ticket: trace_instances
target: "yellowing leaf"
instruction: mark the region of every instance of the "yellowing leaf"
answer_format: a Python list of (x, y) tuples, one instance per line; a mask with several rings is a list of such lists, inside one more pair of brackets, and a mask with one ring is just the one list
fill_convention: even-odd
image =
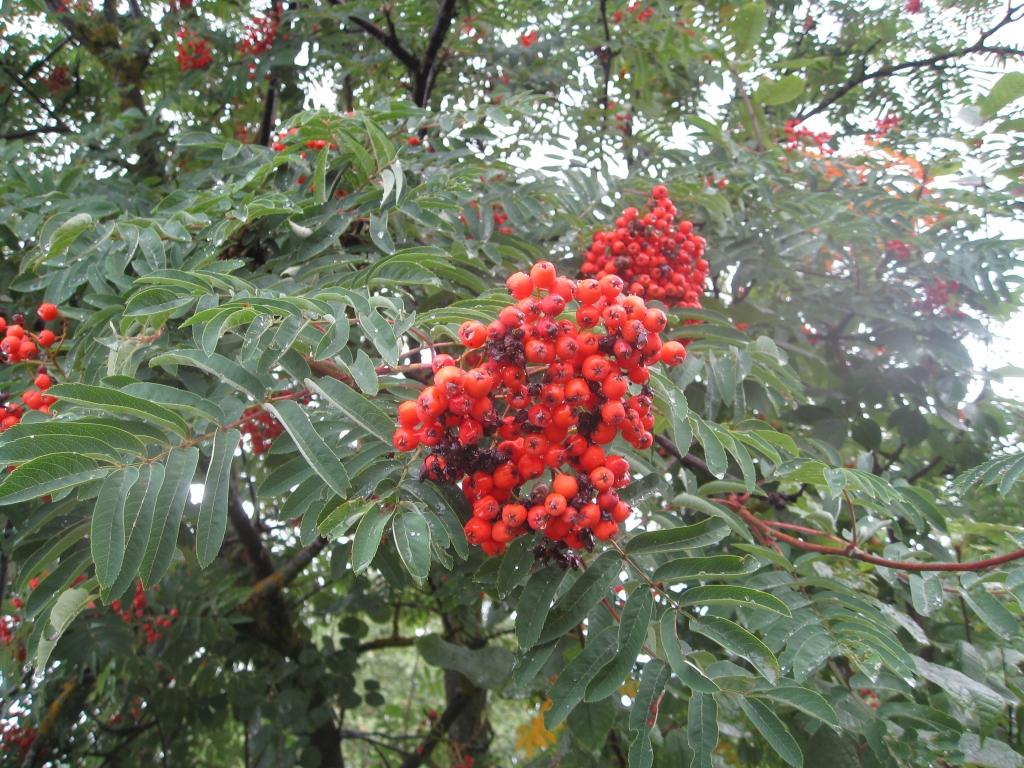
[(537, 750), (543, 751), (556, 742), (556, 738), (552, 732), (547, 730), (544, 723), (544, 712), (551, 708), (552, 704), (551, 699), (545, 699), (537, 716), (532, 719), (530, 723), (521, 725), (517, 729), (518, 737), (516, 743), (516, 749), (525, 751), (527, 759), (531, 759)]
[(629, 678), (619, 687), (617, 691), (620, 695), (635, 699), (639, 687), (639, 683), (635, 678)]

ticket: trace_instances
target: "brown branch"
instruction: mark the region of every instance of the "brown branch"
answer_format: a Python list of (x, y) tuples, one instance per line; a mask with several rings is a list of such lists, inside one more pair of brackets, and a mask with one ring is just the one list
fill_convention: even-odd
[(935, 457), (933, 460), (916, 472), (909, 476), (906, 480), (911, 485), (932, 471), (944, 459), (941, 455)]
[(417, 768), (426, 761), (436, 745), (442, 740), (445, 734), (475, 697), (466, 695), (460, 692), (453, 697), (444, 711), (431, 728), (426, 737), (416, 749), (405, 758), (399, 768)]
[(984, 560), (962, 563), (919, 563), (890, 560), (873, 555), (858, 548), (852, 543), (843, 548), (810, 543), (783, 533), (756, 517), (740, 503), (725, 499), (715, 500), (730, 507), (750, 526), (757, 529), (768, 538), (774, 538), (802, 550), (843, 557), (897, 570), (917, 572), (974, 572), (990, 569), (1019, 559), (1024, 558), (1024, 549)]
[(383, 44), (409, 71), (414, 78), (418, 77), (420, 70), (420, 63), (414, 54), (404, 47), (398, 38), (389, 34), (375, 23), (358, 17), (350, 15), (348, 18), (359, 27)]
[(260, 146), (270, 146), (273, 134), (274, 120), (277, 98), (277, 80), (273, 76), (268, 83), (267, 89), (257, 142)]
[(750, 120), (752, 124), (752, 130), (756, 140), (757, 152), (763, 152), (765, 147), (759, 123), (758, 124), (756, 113), (743, 82), (737, 69), (733, 68), (732, 72), (737, 84), (737, 88), (740, 94)]
[(264, 546), (260, 535), (254, 527), (242, 504), (237, 473), (232, 469), (231, 481), (229, 486), (228, 503), (228, 516), (239, 540), (245, 549), (251, 568), (258, 579), (265, 579), (271, 576), (275, 570), (268, 551)]
[(413, 95), (414, 102), (422, 108), (426, 108), (429, 104), (431, 92), (442, 60), (439, 55), (450, 28), (456, 9), (456, 0), (442, 0), (435, 22), (430, 34), (426, 51), (424, 55), (420, 70), (420, 77)]
[(933, 66), (941, 62), (974, 54), (991, 54), (1005, 56), (1024, 56), (1024, 50), (1012, 47), (988, 46), (984, 43), (1000, 29), (1015, 20), (1012, 16), (1022, 7), (1011, 6), (1001, 21), (982, 34), (973, 45), (927, 58), (914, 60), (895, 65), (881, 67), (872, 72), (865, 72), (839, 87), (825, 100), (809, 111), (800, 113), (795, 119), (801, 121), (824, 111), (848, 93), (863, 84), (881, 78), (886, 78), (903, 71)]
[(704, 473), (710, 476), (714, 477), (707, 465), (705, 461), (694, 455), (689, 453), (683, 454), (678, 447), (667, 437), (660, 434), (655, 434), (655, 442), (678, 460), (684, 466), (692, 470)]
[(392, 636), (381, 638), (357, 645), (353, 650), (357, 653), (363, 653), (384, 648), (403, 647), (408, 647), (415, 643), (417, 638), (410, 638), (397, 636)]
[(282, 585), (288, 584), (296, 578), (329, 543), (328, 539), (322, 536), (318, 536), (315, 540), (298, 552), (295, 556), (276, 571), (280, 576)]

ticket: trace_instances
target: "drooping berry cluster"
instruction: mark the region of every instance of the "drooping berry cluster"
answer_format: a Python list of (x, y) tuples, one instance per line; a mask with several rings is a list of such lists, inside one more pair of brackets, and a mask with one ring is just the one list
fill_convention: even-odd
[(901, 118), (894, 113), (890, 112), (883, 117), (877, 118), (874, 136), (876, 138), (881, 138), (891, 131), (899, 129), (901, 122)]
[(506, 225), (506, 223), (509, 219), (509, 217), (504, 211), (503, 207), (499, 204), (492, 205), (493, 213), (493, 221), (499, 232), (506, 234), (512, 234), (515, 230), (511, 227)]
[(0, 728), (0, 755), (15, 755), (20, 758), (24, 757), (29, 751), (36, 738), (36, 733), (32, 729), (19, 725), (16, 721), (8, 720)]
[(668, 306), (698, 307), (707, 277), (709, 265), (703, 257), (706, 245), (705, 239), (693, 233), (693, 224), (687, 220), (675, 221), (677, 210), (664, 186), (659, 185), (654, 188), (644, 214), (632, 207), (625, 209), (615, 222), (615, 229), (595, 232), (590, 248), (585, 252), (581, 276), (601, 279), (606, 275), (616, 275), (625, 282), (624, 290), (628, 295), (663, 301)]
[[(44, 329), (37, 334), (24, 330), (25, 317), (20, 314), (13, 314), (10, 326), (5, 318), (0, 316), (0, 332), (4, 332), (4, 337), (0, 342), (0, 360), (7, 364), (28, 363), (38, 356), (41, 346), (52, 360), (57, 352), (52, 349), (64, 336), (64, 330), (59, 338), (51, 329)], [(39, 366), (36, 370), (33, 382), (36, 388), (25, 391), (21, 397), (26, 407), (49, 414), (49, 407), (58, 399), (43, 393), (52, 385), (52, 380), (44, 366)], [(22, 406), (9, 400), (10, 394), (0, 392), (0, 433), (19, 423), (23, 414)], [(51, 322), (59, 318), (64, 322), (57, 307), (50, 303), (42, 303), (37, 310), (38, 316), (45, 322)]]
[(55, 94), (70, 85), (69, 70), (66, 65), (61, 64), (54, 67), (42, 81), (50, 91)]
[[(120, 600), (113, 600), (110, 605), (111, 610), (118, 614), (126, 623), (132, 623), (144, 617), (149, 606), (142, 580), (138, 580), (130, 607), (123, 606)], [(163, 639), (161, 628), (170, 628), (173, 624), (173, 620), (179, 616), (178, 608), (172, 608), (167, 615), (154, 615), (151, 619), (142, 623), (141, 630), (145, 635), (147, 644), (152, 644)]]
[(886, 241), (886, 255), (890, 258), (894, 258), (901, 261), (911, 259), (911, 251), (910, 246), (900, 240), (891, 239)]
[(281, 5), (279, 0), (274, 1), (268, 15), (255, 17), (244, 30), (242, 40), (238, 43), (237, 48), (242, 55), (250, 55), (257, 56), (270, 50), (276, 38), (281, 17)]
[[(529, 273), (515, 273), (505, 281), (517, 303), (504, 308), (489, 326), (471, 319), (459, 327), (459, 340), (470, 350), (484, 350), (487, 358), (465, 371), (451, 355), (439, 355), (433, 359), (434, 384), (424, 389), (417, 400), (400, 404), (394, 446), (408, 452), (422, 445), (431, 449), (421, 468), (421, 478), (461, 484), (464, 493), (473, 506), (473, 518), (464, 526), (468, 540), (498, 556), (512, 539), (531, 530), (543, 530), (549, 539), (575, 549), (592, 549), (595, 539), (609, 540), (632, 511), (616, 492), (630, 483), (628, 460), (604, 450), (618, 435), (639, 450), (653, 446), (652, 392), (648, 386), (651, 364), (679, 365), (685, 358), (685, 347), (677, 341), (661, 342), (668, 317), (658, 308), (648, 308), (640, 297), (623, 295), (623, 279), (613, 274), (576, 281), (558, 275), (552, 262), (538, 262)], [(550, 471), (552, 483), (538, 482), (527, 492), (522, 485), (538, 479)], [(462, 359), (479, 356), (468, 351)]]
[(182, 72), (200, 69), (207, 69), (213, 62), (212, 54), (209, 48), (207, 39), (202, 37), (184, 25), (177, 33), (178, 42), (177, 46), (176, 59)]
[(282, 433), (283, 427), (279, 421), (259, 406), (248, 408), (242, 416), (250, 419), (239, 426), (239, 430), (245, 435), (249, 436), (253, 454), (262, 454), (271, 448), (272, 441)]
[(819, 153), (825, 155), (832, 155), (834, 151), (827, 143), (832, 139), (832, 135), (826, 132), (816, 133), (805, 126), (802, 126), (798, 120), (788, 120), (784, 127), (786, 138), (785, 151), (792, 151), (803, 148), (811, 143), (815, 144)]
[(921, 286), (924, 293), (924, 298), (915, 302), (915, 306), (923, 312), (934, 314), (940, 313), (948, 317), (962, 317), (963, 313), (959, 309), (962, 302), (951, 297), (959, 293), (962, 287), (959, 281), (942, 281), (936, 278), (930, 285), (926, 283)]
[[(638, 2), (633, 1), (628, 5), (626, 11), (634, 17), (632, 21), (636, 22), (645, 23), (654, 15), (654, 8), (649, 6), (645, 8)], [(622, 22), (624, 15), (622, 11), (615, 11), (613, 18), (614, 23), (618, 24)]]

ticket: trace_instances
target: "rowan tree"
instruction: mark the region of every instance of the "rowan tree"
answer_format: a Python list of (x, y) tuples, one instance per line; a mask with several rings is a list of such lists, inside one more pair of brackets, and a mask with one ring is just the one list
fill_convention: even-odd
[(985, 369), (973, 356), (1020, 307), (1020, 244), (1008, 235), (1021, 217), (1022, 49), (1015, 42), (1024, 6), (991, 2), (530, 2), (258, 2), (46, 0), (5, 6), (0, 62), (0, 552), (0, 764), (15, 766), (679, 766), (1022, 766), (1024, 676), (1021, 406), (1001, 387), (1024, 369)]

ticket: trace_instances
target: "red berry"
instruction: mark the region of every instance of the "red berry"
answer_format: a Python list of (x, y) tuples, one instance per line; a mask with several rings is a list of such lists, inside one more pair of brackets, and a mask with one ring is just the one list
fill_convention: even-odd
[(58, 309), (53, 303), (43, 303), (38, 308), (37, 313), (42, 320), (48, 322), (55, 320), (59, 314)]

